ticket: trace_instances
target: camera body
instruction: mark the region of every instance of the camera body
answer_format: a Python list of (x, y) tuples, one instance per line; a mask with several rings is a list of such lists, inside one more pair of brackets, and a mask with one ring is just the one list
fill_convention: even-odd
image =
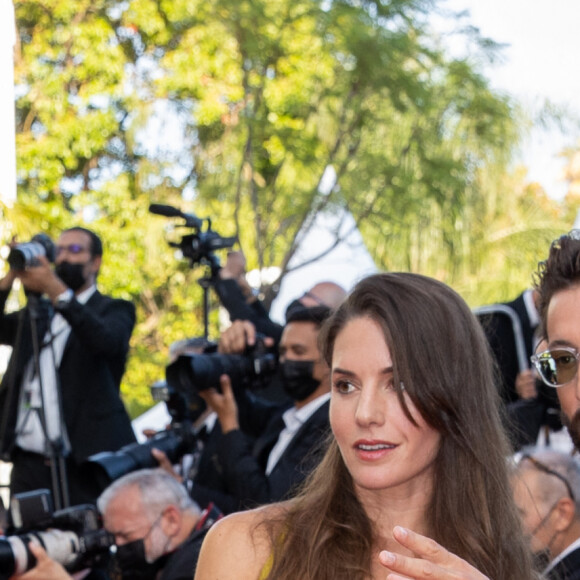
[(0, 580), (8, 580), (13, 574), (22, 574), (36, 565), (36, 560), (29, 549), (29, 543), (35, 543), (41, 545), (52, 559), (62, 564), (70, 573), (101, 564), (109, 554), (109, 549), (114, 543), (114, 538), (101, 526), (101, 520), (96, 507), (90, 504), (79, 505), (52, 512), (52, 496), (49, 490), (41, 489), (30, 492), (15, 495), (11, 503), (11, 510), (18, 534), (0, 538)]
[(179, 242), (169, 242), (170, 246), (180, 249), (184, 257), (188, 259), (192, 265), (199, 263), (206, 263), (210, 265), (212, 269), (219, 268), (219, 262), (213, 252), (222, 249), (231, 248), (236, 242), (236, 237), (223, 237), (215, 231), (209, 229), (204, 232), (199, 231), (195, 233), (184, 235)]
[(54, 244), (48, 235), (41, 233), (34, 236), (30, 242), (17, 244), (11, 249), (7, 260), (11, 270), (23, 270), (27, 267), (31, 267), (39, 265), (38, 257), (43, 256), (47, 258), (49, 262), (54, 262), (56, 253)]
[[(213, 252), (220, 249), (231, 248), (237, 241), (237, 237), (223, 237), (212, 229), (210, 218), (201, 219), (193, 214), (187, 214), (172, 206), (161, 204), (150, 204), (149, 212), (167, 217), (178, 217), (184, 220), (183, 226), (194, 229), (194, 233), (185, 235), (177, 242), (169, 242), (170, 246), (180, 249), (184, 257), (188, 258), (192, 267), (198, 263), (210, 265), (213, 275), (219, 268), (219, 261)], [(204, 221), (207, 221), (206, 230), (202, 231)]]
[(278, 364), (277, 356), (274, 351), (265, 347), (262, 335), (258, 336), (254, 347), (248, 349), (243, 355), (225, 354), (215, 352), (196, 354), (182, 354), (172, 363), (166, 367), (166, 380), (169, 385), (178, 392), (182, 393), (189, 399), (199, 398), (199, 392), (211, 388), (220, 389), (219, 379), (222, 374), (227, 374), (230, 378), (234, 388), (247, 388), (255, 390), (265, 387), (277, 370)]

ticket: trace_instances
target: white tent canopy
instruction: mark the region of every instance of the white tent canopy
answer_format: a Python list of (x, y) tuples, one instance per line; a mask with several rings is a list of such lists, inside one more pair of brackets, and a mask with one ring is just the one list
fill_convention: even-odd
[(292, 271), (283, 278), (279, 293), (272, 305), (270, 314), (273, 319), (283, 324), (285, 309), (292, 300), (299, 297), (307, 290), (319, 282), (330, 281), (337, 283), (349, 291), (362, 277), (378, 272), (376, 266), (364, 243), (351, 214), (346, 211), (341, 211), (337, 214), (325, 213), (318, 214), (313, 228), (302, 240), (298, 251), (289, 264), (291, 268), (310, 260), (334, 245), (337, 231), (342, 241), (321, 259)]

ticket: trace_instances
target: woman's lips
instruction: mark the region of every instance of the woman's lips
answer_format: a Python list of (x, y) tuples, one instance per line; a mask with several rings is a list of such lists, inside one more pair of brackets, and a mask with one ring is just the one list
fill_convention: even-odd
[(354, 445), (354, 449), (358, 457), (365, 460), (374, 460), (379, 459), (390, 453), (394, 449), (398, 446), (394, 443), (382, 441), (377, 441), (359, 440)]

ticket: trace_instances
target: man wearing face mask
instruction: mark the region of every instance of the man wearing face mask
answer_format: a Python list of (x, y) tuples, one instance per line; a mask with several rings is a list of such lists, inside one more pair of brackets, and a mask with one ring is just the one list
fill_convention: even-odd
[[(170, 475), (161, 469), (142, 469), (128, 474), (113, 482), (99, 497), (97, 504), (103, 518), (103, 527), (114, 537), (115, 547), (111, 576), (125, 580), (192, 580), (201, 546), (206, 531), (222, 515), (212, 506), (202, 512), (189, 496), (185, 488)], [(63, 567), (47, 556), (45, 552), (34, 548), (38, 563), (36, 567), (22, 576), (16, 576), (12, 580), (74, 580)]]
[[(103, 255), (101, 239), (92, 231), (76, 226), (63, 232), (56, 243), (54, 270), (46, 257), (40, 256), (37, 264), (22, 270), (11, 269), (0, 282), (0, 343), (12, 346), (14, 351), (0, 387), (0, 449), (3, 458), (12, 462), (11, 494), (43, 488), (53, 489), (53, 497), (62, 499), (61, 506), (93, 502), (102, 490), (78, 468), (88, 456), (105, 450), (113, 451), (136, 440), (119, 392), (135, 318), (135, 308), (130, 302), (111, 298), (100, 293), (95, 286)], [(3, 311), (15, 278), (20, 280), (28, 296), (28, 306), (21, 311), (10, 313)]]
[(522, 455), (512, 477), (512, 484), (515, 502), (521, 515), (525, 533), (529, 536), (530, 546), (536, 560), (537, 569), (547, 580), (580, 580), (580, 465), (574, 457), (560, 452), (548, 449), (531, 449)]
[(211, 390), (200, 393), (217, 414), (223, 434), (216, 459), (230, 493), (246, 507), (280, 500), (288, 496), (320, 459), (321, 445), (328, 430), (328, 410), (330, 394), (330, 372), (319, 351), (317, 341), (321, 325), (332, 310), (323, 306), (297, 308), (290, 313), (280, 341), (280, 374), (283, 387), (292, 402), (288, 405), (281, 405), (274, 409), (270, 406), (261, 406), (255, 398), (248, 395), (248, 404), (244, 411), (244, 420), (249, 424), (266, 425), (261, 434), (255, 440), (241, 430), (237, 404), (233, 394), (229, 378), (225, 374), (221, 378), (221, 393)]

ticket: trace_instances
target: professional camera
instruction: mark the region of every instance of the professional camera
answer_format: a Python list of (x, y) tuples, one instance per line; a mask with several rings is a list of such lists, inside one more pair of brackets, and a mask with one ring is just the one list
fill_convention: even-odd
[(277, 371), (277, 356), (274, 351), (265, 347), (262, 336), (257, 336), (256, 345), (242, 355), (224, 354), (215, 352), (198, 354), (182, 354), (171, 364), (166, 367), (166, 381), (177, 391), (184, 394), (187, 398), (199, 397), (198, 392), (212, 388), (219, 390), (219, 379), (222, 374), (226, 374), (230, 377), (234, 389), (241, 388), (259, 389), (267, 386), (270, 379)]
[(51, 558), (62, 564), (70, 573), (95, 566), (103, 562), (109, 553), (109, 549), (114, 543), (114, 538), (101, 525), (100, 517), (95, 506), (89, 504), (76, 506), (52, 512), (52, 496), (49, 490), (42, 489), (15, 495), (11, 502), (11, 511), (16, 531), (20, 534), (0, 538), (0, 580), (8, 580), (13, 574), (21, 574), (35, 566), (36, 560), (29, 549), (29, 543), (36, 543), (42, 546)]
[(55, 247), (50, 237), (45, 234), (41, 233), (34, 236), (30, 242), (17, 244), (11, 248), (7, 261), (11, 269), (16, 270), (23, 270), (27, 267), (36, 266), (39, 264), (38, 257), (45, 256), (49, 262), (54, 262), (55, 258)]
[(196, 437), (192, 425), (205, 409), (205, 402), (199, 397), (192, 403), (183, 395), (174, 391), (165, 381), (158, 381), (149, 388), (155, 401), (165, 401), (169, 413), (172, 419), (170, 428), (159, 432), (145, 442), (129, 444), (114, 452), (100, 452), (89, 457), (82, 465), (82, 469), (98, 482), (99, 486), (106, 487), (113, 481), (126, 474), (139, 469), (158, 467), (158, 463), (152, 455), (151, 450), (155, 448), (164, 452), (172, 463), (176, 463), (185, 454), (191, 452), (194, 448)]
[(219, 268), (219, 262), (213, 252), (222, 249), (231, 248), (237, 241), (237, 237), (223, 237), (211, 228), (211, 220), (206, 217), (207, 226), (205, 231), (202, 230), (204, 220), (199, 218), (193, 214), (187, 214), (182, 212), (173, 206), (158, 204), (151, 204), (148, 209), (152, 213), (169, 217), (179, 217), (185, 220), (183, 227), (188, 227), (196, 230), (194, 233), (185, 235), (177, 242), (169, 242), (170, 246), (180, 249), (184, 257), (188, 258), (192, 266), (198, 263), (202, 263), (211, 266), (213, 273)]

